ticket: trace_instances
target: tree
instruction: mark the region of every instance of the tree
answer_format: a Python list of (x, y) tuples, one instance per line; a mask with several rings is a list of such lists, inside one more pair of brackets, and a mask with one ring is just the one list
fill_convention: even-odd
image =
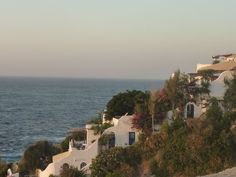
[(147, 135), (149, 135), (151, 133), (152, 127), (152, 121), (150, 116), (149, 115), (145, 115), (140, 113), (135, 113), (132, 120), (133, 128), (135, 128), (141, 130), (142, 130), (143, 133)]
[(146, 93), (142, 92), (143, 91), (131, 90), (133, 91), (128, 91), (121, 93), (118, 94), (112, 97), (112, 98), (107, 104), (107, 106), (106, 119), (110, 120), (111, 119), (115, 116), (121, 116), (127, 113), (129, 114), (133, 114), (135, 111), (135, 107), (136, 103), (142, 103), (142, 99), (143, 100), (147, 97)]
[(164, 88), (167, 95), (171, 103), (172, 111), (174, 112), (176, 105), (185, 104), (188, 96), (187, 94), (188, 92), (188, 79), (187, 75), (186, 75), (182, 73), (179, 70), (175, 72), (170, 79), (165, 82), (165, 86)]
[(7, 164), (0, 159), (0, 177), (5, 177), (6, 176), (7, 168)]
[(210, 106), (207, 111), (206, 114), (206, 115), (208, 119), (212, 119), (213, 122), (220, 121), (218, 120), (222, 119), (223, 113), (220, 107), (219, 106), (217, 99), (213, 97), (214, 98), (211, 98), (210, 102)]
[(95, 135), (100, 135), (107, 129), (113, 125), (110, 123), (102, 123), (104, 124), (100, 123), (102, 124), (97, 124), (93, 126), (92, 127), (91, 129), (93, 130)]
[(152, 133), (154, 133), (154, 120), (156, 113), (156, 108), (158, 96), (158, 92), (157, 91), (155, 92), (150, 92), (150, 93), (149, 108), (152, 120)]
[(224, 98), (225, 107), (229, 110), (235, 109), (236, 107), (236, 75), (234, 75), (232, 80), (231, 81), (227, 81), (227, 79), (225, 82), (227, 87), (228, 87), (225, 93)]
[(78, 132), (73, 132), (72, 134), (68, 136), (60, 143), (61, 149), (63, 152), (67, 151), (69, 148), (69, 143), (71, 139), (78, 141), (82, 141), (86, 139), (86, 132), (87, 131), (83, 130)]
[(117, 176), (117, 175), (129, 177), (129, 175), (136, 171), (131, 169), (136, 169), (141, 160), (141, 155), (137, 150), (137, 149), (132, 146), (128, 148), (117, 147), (103, 151), (92, 161), (91, 170), (91, 177), (96, 177)]
[(121, 167), (113, 172), (110, 173), (105, 176), (108, 177), (132, 177), (137, 176), (136, 173), (135, 169), (130, 166), (127, 164), (122, 164)]
[(205, 93), (209, 95), (210, 91), (209, 89), (210, 85), (211, 80), (212, 81), (214, 73), (214, 70), (204, 70), (200, 71), (197, 73), (201, 74), (202, 77), (201, 82), (201, 88), (197, 91), (200, 93)]
[(161, 90), (157, 90), (149, 92), (148, 92), (147, 96), (144, 101), (140, 104), (136, 104), (135, 114), (134, 115), (132, 123), (134, 128), (142, 130), (145, 134), (149, 134), (154, 131), (154, 123), (159, 124), (161, 124), (165, 117), (166, 117), (166, 112), (170, 110), (170, 105), (169, 100), (166, 93), (164, 89), (159, 89)]
[(48, 164), (52, 162), (52, 156), (59, 153), (60, 151), (60, 149), (56, 147), (52, 144), (47, 141), (37, 141), (36, 144), (29, 146), (24, 153), (23, 157), (20, 163), (20, 171), (23, 171), (27, 173), (34, 174), (36, 169), (39, 169), (44, 170), (47, 166)]

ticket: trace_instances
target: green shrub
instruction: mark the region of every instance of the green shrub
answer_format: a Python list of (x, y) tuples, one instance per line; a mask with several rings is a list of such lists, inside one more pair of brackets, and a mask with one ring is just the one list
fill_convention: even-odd
[(60, 144), (60, 145), (62, 152), (68, 151), (69, 147), (69, 143), (71, 139), (73, 139), (77, 141), (82, 141), (86, 139), (86, 131), (78, 131), (80, 132), (75, 132), (65, 138)]
[(153, 175), (154, 174), (156, 176), (165, 177), (169, 177), (168, 171), (166, 169), (160, 168), (157, 162), (153, 157), (152, 159), (150, 159), (149, 163), (150, 169)]
[(122, 164), (121, 167), (113, 172), (107, 174), (106, 177), (134, 177), (138, 176), (135, 174), (137, 174), (134, 168), (130, 166), (127, 164)]
[(112, 126), (112, 124), (110, 123), (106, 123), (102, 124), (103, 123), (95, 125), (90, 129), (94, 130), (94, 134), (96, 135), (101, 134), (108, 128)]
[(59, 149), (52, 144), (46, 141), (37, 141), (36, 144), (29, 146), (24, 153), (21, 161), (19, 166), (21, 173), (28, 174), (26, 173), (34, 174), (36, 169), (39, 169), (44, 170), (47, 166), (48, 164), (52, 162), (52, 156), (59, 153), (60, 151), (60, 149)]
[(137, 150), (136, 148), (131, 146), (132, 147), (126, 148), (117, 147), (101, 152), (93, 161), (91, 167), (91, 172), (92, 172), (91, 176), (96, 177), (103, 177), (107, 175), (114, 175), (112, 176), (123, 173), (122, 174), (127, 176), (128, 177), (128, 173), (132, 173), (131, 174), (135, 172), (134, 169), (136, 169), (141, 160), (141, 158), (140, 154)]
[(0, 177), (5, 177), (7, 172), (8, 167), (7, 164), (0, 159)]
[(136, 90), (132, 90), (132, 91), (127, 90), (126, 92), (120, 93), (112, 97), (112, 98), (107, 104), (106, 120), (107, 119), (109, 120), (116, 116), (122, 116), (127, 113), (131, 115), (132, 114), (135, 112), (136, 104), (138, 104), (140, 108), (144, 106), (140, 106), (141, 104), (145, 104), (149, 96), (148, 97), (148, 93), (145, 93), (141, 91)]

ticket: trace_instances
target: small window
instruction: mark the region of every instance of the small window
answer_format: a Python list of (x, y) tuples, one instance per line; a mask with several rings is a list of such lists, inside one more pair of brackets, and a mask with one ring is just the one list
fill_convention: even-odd
[(109, 149), (115, 147), (116, 140), (115, 137), (115, 133), (113, 132), (109, 134), (108, 147)]
[(194, 105), (192, 104), (188, 104), (187, 107), (187, 118), (194, 118)]
[(69, 169), (69, 164), (67, 163), (65, 163), (62, 165), (62, 169), (65, 170)]
[(87, 164), (84, 162), (83, 161), (80, 165), (80, 169), (84, 168)]
[(135, 141), (135, 132), (129, 132), (129, 145), (132, 145)]

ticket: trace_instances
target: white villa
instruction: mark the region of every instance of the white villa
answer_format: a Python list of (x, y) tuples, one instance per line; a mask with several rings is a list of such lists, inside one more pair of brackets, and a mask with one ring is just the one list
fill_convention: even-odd
[(236, 54), (229, 54), (225, 55), (219, 55), (212, 57), (213, 59), (213, 64), (198, 64), (197, 66), (196, 73), (190, 73), (190, 80), (194, 80), (194, 86), (195, 84), (197, 85), (193, 87), (199, 87), (201, 84), (202, 75), (198, 72), (202, 71), (211, 70), (213, 71), (213, 77), (209, 87), (210, 93), (209, 95), (201, 95), (201, 98), (194, 103), (195, 102), (189, 102), (185, 107), (185, 113), (184, 111), (185, 118), (196, 118), (200, 116), (204, 113), (206, 112), (206, 107), (208, 103), (210, 97), (216, 97), (219, 102), (219, 103), (223, 101), (223, 99), (226, 89), (225, 80), (226, 80), (230, 81), (233, 77), (233, 76), (236, 72)]
[(226, 58), (225, 59), (218, 63), (209, 65), (207, 67), (206, 65), (202, 67), (197, 66), (197, 73), (198, 71), (209, 70), (213, 70), (214, 72), (214, 77), (212, 83), (211, 81), (210, 90), (210, 95), (211, 97), (215, 97), (219, 100), (223, 100), (223, 97), (226, 89), (225, 80), (231, 80), (236, 71), (236, 55), (231, 54), (229, 55), (218, 55), (221, 56), (231, 56)]
[(214, 59), (212, 60), (218, 62), (225, 61), (236, 61), (236, 54), (226, 54), (224, 55), (218, 55), (211, 57)]
[(87, 135), (85, 147), (84, 149), (78, 149), (74, 147), (72, 142), (70, 142), (69, 149), (68, 151), (57, 155), (53, 156), (53, 161), (47, 167), (44, 171), (38, 170), (38, 177), (48, 177), (52, 174), (53, 175), (59, 175), (63, 165), (68, 165), (76, 167), (80, 170), (84, 170), (88, 175), (90, 172), (89, 168), (91, 164), (93, 159), (98, 155), (100, 151), (113, 147), (126, 147), (132, 144), (137, 141), (140, 132), (136, 129), (133, 128), (132, 120), (133, 116), (124, 115), (119, 119), (113, 118), (112, 122), (113, 126), (107, 129), (103, 132), (102, 136), (106, 135), (110, 135), (110, 139), (108, 143), (104, 146), (99, 143), (99, 139), (102, 135), (95, 135), (94, 130), (90, 129), (95, 125), (89, 124), (86, 125), (86, 129)]

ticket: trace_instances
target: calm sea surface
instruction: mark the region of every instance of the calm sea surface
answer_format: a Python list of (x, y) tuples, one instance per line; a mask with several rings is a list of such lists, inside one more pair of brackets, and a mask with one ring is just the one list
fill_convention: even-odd
[(70, 128), (81, 127), (89, 120), (103, 110), (107, 102), (111, 99), (113, 95), (126, 90), (136, 89), (145, 91), (148, 90), (160, 88), (164, 81), (144, 80), (116, 80), (94, 79), (63, 79), (41, 78), (0, 78), (0, 158), (9, 162), (19, 160), (22, 154), (27, 147), (39, 140), (48, 140), (51, 142), (58, 143), (66, 136), (68, 131)]

